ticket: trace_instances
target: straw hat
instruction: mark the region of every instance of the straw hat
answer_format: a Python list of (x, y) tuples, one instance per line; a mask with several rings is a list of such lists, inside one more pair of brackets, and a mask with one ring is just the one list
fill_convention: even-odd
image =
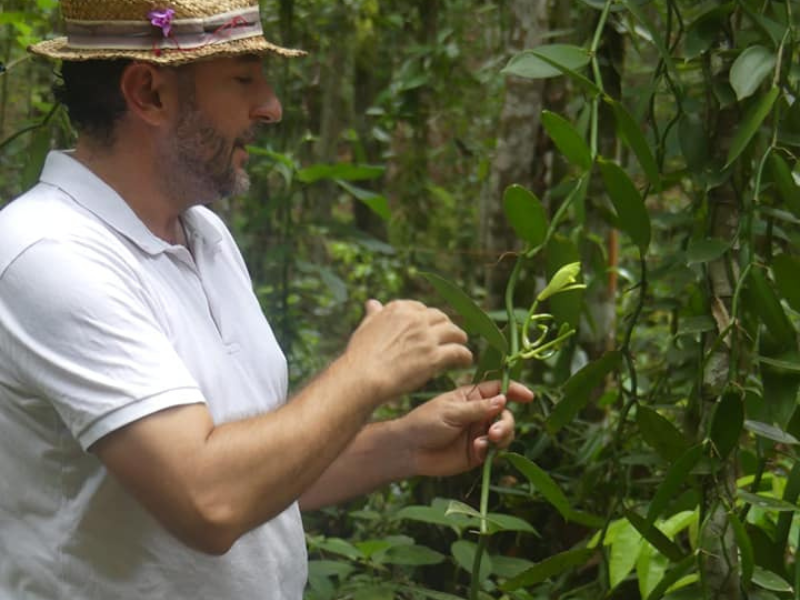
[(64, 19), (66, 37), (41, 42), (28, 48), (32, 53), (56, 59), (75, 61), (101, 59), (132, 59), (164, 64), (179, 64), (203, 59), (248, 54), (272, 53), (287, 57), (302, 56), (305, 52), (276, 45), (264, 37), (259, 11), (259, 0), (61, 0), (61, 8)]

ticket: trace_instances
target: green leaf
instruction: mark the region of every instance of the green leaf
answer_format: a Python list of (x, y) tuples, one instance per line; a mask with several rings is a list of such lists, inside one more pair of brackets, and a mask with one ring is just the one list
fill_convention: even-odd
[(753, 573), (752, 582), (765, 589), (778, 592), (792, 592), (793, 590), (792, 586), (784, 579), (775, 573), (755, 565)]
[(754, 553), (752, 543), (748, 534), (744, 526), (734, 512), (729, 512), (728, 517), (734, 533), (734, 537), (739, 550), (741, 572), (741, 576), (744, 586), (748, 585), (753, 576), (754, 564)]
[(381, 562), (387, 564), (392, 564), (416, 566), (439, 564), (445, 559), (444, 555), (427, 547), (419, 545), (399, 545), (391, 548), (381, 557)]
[(723, 395), (715, 408), (711, 423), (709, 436), (719, 457), (724, 460), (738, 445), (743, 428), (745, 416), (743, 400), (739, 394), (734, 392), (728, 392)]
[(748, 111), (734, 137), (727, 159), (725, 168), (729, 167), (740, 155), (745, 149), (752, 139), (771, 110), (779, 95), (780, 91), (779, 87), (772, 87), (769, 92), (765, 95)]
[(584, 67), (590, 62), (590, 56), (587, 50), (578, 46), (562, 44), (553, 44), (540, 46), (523, 52), (515, 56), (502, 71), (502, 73), (532, 79), (550, 78), (562, 75), (563, 71), (552, 65), (555, 63), (567, 69), (575, 71)]
[(541, 116), (541, 123), (561, 153), (572, 163), (584, 171), (588, 171), (592, 165), (592, 157), (589, 147), (581, 135), (570, 122), (555, 113), (545, 110)]
[(755, 93), (761, 84), (774, 70), (777, 58), (774, 52), (760, 45), (755, 45), (745, 49), (734, 62), (730, 70), (730, 81), (739, 102)]
[(326, 538), (317, 542), (318, 549), (322, 550), (354, 560), (364, 557), (360, 550), (349, 542), (340, 538)]
[(796, 445), (800, 443), (794, 436), (773, 425), (752, 420), (745, 420), (744, 427), (756, 435), (763, 438), (778, 442), (783, 444)]
[(663, 577), (650, 593), (647, 597), (647, 600), (660, 600), (674, 584), (687, 574), (697, 561), (695, 555), (689, 555), (681, 561)]
[(555, 507), (562, 516), (566, 517), (571, 508), (567, 497), (553, 479), (546, 472), (533, 462), (521, 455), (513, 453), (507, 453), (502, 455), (518, 470), (527, 478), (532, 485), (549, 503)]
[(783, 203), (795, 216), (800, 217), (800, 188), (797, 184), (788, 165), (782, 156), (778, 153), (774, 151), (769, 154), (768, 163), (769, 169), (781, 200)]
[(453, 500), (449, 504), (445, 513), (446, 515), (457, 514), (465, 515), (479, 519), (481, 518), (480, 512), (472, 507), (462, 502)]
[(391, 216), (388, 200), (386, 197), (371, 191), (351, 185), (345, 181), (340, 180), (336, 180), (337, 184), (351, 194), (368, 207), (384, 221), (390, 220)]
[[(792, 525), (794, 518), (794, 514), (788, 511), (780, 513), (774, 535), (776, 547), (782, 554), (787, 550), (787, 544)], [(798, 497), (800, 497), (800, 461), (795, 461), (789, 474), (783, 494), (782, 500), (793, 505), (797, 504)]]
[(714, 238), (698, 239), (691, 241), (687, 250), (688, 265), (711, 262), (721, 257), (724, 253), (730, 249), (732, 242)]
[(529, 587), (576, 567), (586, 564), (594, 554), (594, 550), (588, 549), (578, 549), (564, 552), (548, 558), (499, 586), (502, 591), (513, 591), (525, 587)]
[(504, 207), (506, 216), (510, 224), (519, 238), (528, 243), (529, 247), (535, 248), (544, 242), (548, 228), (548, 219), (545, 211), (539, 199), (530, 191), (519, 185), (512, 185), (505, 190), (504, 197)]
[(528, 522), (521, 518), (515, 516), (498, 513), (488, 513), (486, 519), (488, 531), (490, 535), (500, 532), (509, 531), (513, 531), (533, 534), (540, 537), (536, 529)]
[(625, 510), (624, 514), (627, 519), (646, 540), (661, 553), (673, 562), (680, 562), (684, 557), (683, 552), (658, 528), (633, 511)]
[(630, 148), (636, 156), (642, 169), (655, 190), (661, 191), (661, 181), (659, 173), (659, 169), (649, 145), (640, 127), (622, 104), (606, 96), (605, 101), (610, 105), (615, 116), (619, 132), (623, 140)]
[(641, 196), (639, 192), (624, 170), (615, 163), (600, 159), (599, 163), (603, 179), (610, 199), (615, 208), (620, 228), (628, 235), (644, 255), (649, 247), (651, 236), (651, 228), (650, 219)]
[(298, 171), (297, 176), (298, 180), (304, 183), (310, 184), (322, 180), (332, 180), (355, 181), (373, 180), (382, 176), (386, 170), (384, 166), (364, 165), (357, 165), (349, 163), (340, 163), (335, 165), (325, 164), (321, 164), (313, 165)]
[(772, 264), (772, 271), (778, 291), (792, 309), (800, 312), (800, 283), (800, 258), (787, 254), (782, 254), (774, 257)]
[(647, 523), (652, 525), (668, 504), (676, 498), (681, 487), (688, 479), (693, 469), (703, 456), (703, 445), (696, 445), (688, 450), (676, 460), (668, 470), (662, 481), (659, 485), (649, 507), (646, 519)]
[(783, 347), (789, 347), (795, 344), (796, 332), (792, 324), (789, 320), (777, 296), (762, 269), (754, 268), (749, 273), (745, 294), (749, 305), (758, 315), (774, 339)]
[(564, 396), (555, 407), (549, 416), (546, 423), (548, 431), (553, 434), (575, 418), (580, 411), (588, 402), (593, 391), (602, 384), (609, 373), (616, 369), (622, 358), (620, 351), (612, 351), (607, 353), (599, 359), (585, 366), (568, 380), (564, 385)]
[(633, 569), (636, 563), (643, 545), (643, 538), (635, 528), (628, 523), (624, 523), (626, 524), (618, 530), (610, 549), (609, 566), (609, 581), (611, 589), (616, 588), (628, 575)]
[[(477, 544), (464, 540), (455, 541), (451, 546), (451, 552), (455, 560), (456, 564), (466, 571), (471, 574), (472, 572), (475, 554), (477, 548)], [(481, 564), (479, 574), (479, 581), (483, 581), (492, 573), (493, 565), (490, 556), (485, 552), (481, 558)]]
[(638, 405), (636, 416), (637, 425), (645, 442), (657, 451), (662, 457), (671, 462), (676, 460), (689, 449), (690, 443), (671, 422), (654, 410), (644, 405)]
[(753, 505), (766, 511), (781, 512), (791, 512), (796, 513), (800, 512), (800, 507), (794, 504), (781, 500), (775, 498), (752, 493), (745, 490), (739, 489), (736, 494), (745, 502)]
[(442, 277), (432, 273), (421, 273), (437, 291), (461, 316), (464, 320), (464, 328), (468, 333), (481, 336), (492, 346), (505, 355), (509, 349), (504, 335), (493, 321), (462, 291), (454, 284)]

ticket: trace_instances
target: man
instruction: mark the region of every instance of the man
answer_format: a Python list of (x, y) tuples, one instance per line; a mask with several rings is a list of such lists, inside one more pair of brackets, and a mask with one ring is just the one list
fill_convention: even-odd
[[(306, 558), (299, 508), (315, 509), (412, 475), (452, 475), (480, 464), (490, 443), (507, 447), (515, 426), (496, 381), (444, 394), (395, 421), (367, 424), (375, 407), (420, 386), (443, 369), (471, 364), (466, 335), (441, 312), (415, 302), (368, 303), (367, 313), (339, 359), (287, 403), (286, 362), (254, 296), (242, 258), (224, 225), (203, 204), (247, 190), (246, 149), (256, 124), (281, 120), (281, 105), (263, 75), (259, 56), (266, 52), (299, 55), (264, 40), (256, 0), (178, 0), (156, 10), (148, 0), (62, 0), (68, 38), (35, 45), (34, 53), (63, 60), (60, 95), (80, 133), (74, 153), (50, 153), (39, 184), (0, 213), (0, 550), (0, 598), (30, 599), (255, 598), (299, 600), (306, 580)], [(530, 401), (532, 393), (514, 384), (509, 400)]]

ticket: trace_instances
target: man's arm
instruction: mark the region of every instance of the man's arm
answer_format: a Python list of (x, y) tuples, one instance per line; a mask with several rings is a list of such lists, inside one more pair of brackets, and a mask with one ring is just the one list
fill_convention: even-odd
[(507, 401), (528, 402), (534, 398), (532, 392), (520, 384), (512, 383), (506, 396), (500, 395), (500, 382), (494, 381), (464, 387), (438, 396), (399, 419), (371, 424), (365, 427), (313, 485), (299, 498), (302, 510), (314, 510), (364, 494), (390, 482), (418, 475), (447, 476), (463, 472), (481, 464), (484, 460), (490, 443), (499, 448), (505, 448), (514, 440), (514, 416), (506, 409)]
[(379, 404), (416, 388), (445, 368), (470, 364), (471, 352), (464, 346), (466, 335), (439, 311), (408, 301), (391, 303), (382, 309), (376, 302), (351, 339), (344, 354), (290, 402), (277, 411), (241, 421), (215, 426), (205, 405), (195, 405), (168, 409), (142, 419), (101, 439), (92, 449), (109, 470), (164, 526), (185, 543), (204, 552), (219, 554), (226, 552), (241, 535), (277, 515), (304, 493), (343, 451)]

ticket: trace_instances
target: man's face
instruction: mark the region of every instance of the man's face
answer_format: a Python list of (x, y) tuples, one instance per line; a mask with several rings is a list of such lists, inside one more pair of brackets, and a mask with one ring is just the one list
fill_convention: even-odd
[(250, 182), (244, 167), (247, 160), (246, 144), (252, 143), (258, 121), (280, 121), (280, 105), (262, 75), (260, 61), (252, 57), (234, 59), (223, 59), (201, 63), (177, 72), (179, 114), (158, 154), (159, 167), (163, 172), (171, 196), (186, 205), (212, 202), (221, 198), (245, 193), (249, 188)]

